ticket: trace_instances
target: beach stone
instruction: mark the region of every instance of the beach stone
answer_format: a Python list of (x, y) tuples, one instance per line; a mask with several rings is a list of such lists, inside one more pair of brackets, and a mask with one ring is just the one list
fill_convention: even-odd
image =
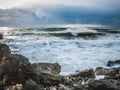
[(23, 66), (24, 68), (22, 69), (27, 70), (29, 68), (30, 64), (27, 58), (23, 57), (25, 56), (14, 54), (16, 55), (13, 54), (9, 56), (4, 58), (4, 59), (1, 60), (0, 65), (0, 77), (2, 75), (15, 73), (19, 71), (19, 68), (20, 70)]
[(0, 34), (0, 39), (3, 39), (3, 34)]
[(91, 78), (95, 78), (95, 74), (93, 69), (87, 69), (83, 71), (80, 71), (80, 72), (76, 74), (73, 74), (70, 76), (74, 77), (78, 77), (78, 76)]
[(50, 74), (56, 76), (54, 75), (59, 75), (59, 74), (61, 70), (61, 66), (57, 63), (52, 63), (54, 64), (50, 63), (38, 63), (36, 64), (32, 64), (33, 68), (33, 72), (39, 75), (41, 75), (41, 73), (43, 73)]
[(107, 70), (105, 74), (106, 75), (111, 76), (115, 76), (113, 75), (119, 74), (119, 68), (111, 68)]
[(95, 70), (95, 74), (98, 75), (105, 75), (109, 70), (110, 69), (99, 67), (98, 66)]
[(111, 68), (107, 70), (105, 74), (105, 78), (110, 79), (116, 79), (120, 77), (119, 71), (120, 69), (118, 68)]
[(120, 60), (116, 60), (114, 61), (109, 61), (107, 62), (107, 66), (111, 66), (110, 67), (115, 65), (120, 64)]
[(26, 80), (26, 82), (23, 86), (23, 90), (43, 90), (43, 86), (42, 85), (38, 85), (36, 82), (31, 79), (27, 79), (29, 80)]
[[(63, 76), (56, 76), (48, 74), (40, 74), (42, 75), (38, 75), (40, 76), (36, 78), (36, 75), (33, 80), (46, 87), (47, 86), (58, 86), (61, 82), (62, 84), (64, 80)], [(39, 83), (38, 80), (37, 79), (39, 79)]]
[(95, 70), (95, 74), (98, 75), (104, 75), (105, 73), (105, 69), (101, 67), (97, 67)]
[(112, 83), (106, 80), (95, 80), (91, 82), (90, 82), (88, 86), (89, 86), (88, 90), (120, 90), (119, 87), (114, 85), (114, 83)]
[(2, 58), (6, 57), (11, 55), (11, 52), (8, 46), (5, 44), (0, 43), (0, 62)]

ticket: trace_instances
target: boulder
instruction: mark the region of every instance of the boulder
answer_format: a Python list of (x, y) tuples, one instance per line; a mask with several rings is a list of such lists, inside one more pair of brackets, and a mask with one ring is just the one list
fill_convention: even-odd
[(0, 34), (0, 39), (3, 39), (3, 34)]
[(115, 74), (119, 74), (119, 68), (111, 68), (107, 70), (105, 75), (112, 76), (117, 75)]
[(1, 44), (0, 42), (0, 62), (2, 58), (5, 57), (10, 56), (11, 52), (9, 48), (6, 44)]
[(95, 74), (98, 75), (104, 75), (105, 73), (105, 69), (101, 67), (97, 67), (95, 70)]
[(5, 57), (5, 58), (1, 60), (0, 65), (0, 75), (2, 75), (12, 73), (18, 72), (20, 68), (22, 65), (26, 67), (27, 68), (28, 68), (30, 64), (28, 60), (28, 59), (21, 55), (16, 55), (18, 54), (14, 55), (11, 55), (7, 57)]
[(74, 77), (78, 77), (78, 76), (86, 78), (85, 77), (91, 78), (95, 78), (95, 74), (93, 69), (87, 69), (85, 70), (80, 72), (76, 74), (73, 74), (70, 76)]
[(116, 78), (120, 77), (119, 72), (119, 68), (111, 68), (107, 70), (106, 69), (105, 78), (110, 79), (118, 79)]
[(56, 76), (49, 74), (43, 74), (41, 73), (40, 75), (36, 75), (36, 74), (31, 78), (39, 84), (43, 85), (45, 87), (53, 86), (57, 86), (61, 83), (63, 83), (64, 79), (64, 77), (62, 76)]
[(25, 56), (15, 54), (14, 56), (13, 54), (1, 60), (0, 65), (0, 77), (3, 77), (4, 75), (8, 75), (8, 77), (7, 84), (11, 84), (12, 82), (19, 83), (24, 83), (27, 78), (29, 78), (29, 75), (27, 74), (30, 70), (30, 64), (27, 58), (23, 57)]
[(107, 62), (107, 66), (111, 66), (110, 67), (114, 65), (120, 64), (120, 60), (116, 60), (114, 61), (109, 61)]
[(42, 85), (38, 85), (36, 82), (31, 79), (27, 79), (29, 80), (26, 80), (26, 82), (23, 86), (23, 90), (43, 90), (43, 86)]
[(112, 83), (106, 80), (95, 80), (91, 82), (88, 84), (88, 87), (89, 85), (88, 90), (120, 90), (119, 87), (116, 86)]
[(48, 63), (38, 63), (36, 64), (32, 64), (33, 70), (33, 72), (39, 75), (41, 75), (41, 73), (49, 74), (54, 75), (58, 75), (59, 74), (61, 70), (61, 66), (57, 63), (52, 63), (54, 64)]
[(97, 67), (95, 70), (95, 74), (98, 75), (104, 75), (110, 70), (107, 68)]

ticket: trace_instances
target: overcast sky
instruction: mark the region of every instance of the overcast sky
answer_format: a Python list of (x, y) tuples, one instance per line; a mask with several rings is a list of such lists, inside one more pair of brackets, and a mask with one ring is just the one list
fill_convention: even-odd
[(33, 5), (37, 4), (41, 4), (45, 5), (44, 4), (49, 6), (49, 4), (54, 4), (52, 5), (61, 4), (66, 5), (77, 6), (85, 8), (101, 9), (115, 9), (119, 8), (120, 2), (120, 0), (0, 0), (0, 8), (4, 9), (18, 7), (22, 6), (23, 9), (24, 5), (26, 8), (26, 5), (30, 5), (31, 3), (31, 5), (35, 4)]

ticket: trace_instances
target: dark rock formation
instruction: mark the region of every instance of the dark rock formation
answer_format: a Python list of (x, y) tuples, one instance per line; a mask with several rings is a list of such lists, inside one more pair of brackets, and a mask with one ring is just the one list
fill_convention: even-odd
[(3, 34), (0, 34), (0, 39), (3, 39)]
[(76, 74), (70, 75), (74, 77), (78, 76), (91, 78), (95, 78), (95, 74), (93, 69), (87, 69), (85, 70), (80, 72)]
[(88, 85), (89, 87), (88, 86), (89, 89), (87, 90), (120, 90), (119, 87), (114, 85), (114, 83), (112, 83), (106, 80), (94, 80), (94, 81), (89, 83)]
[(0, 62), (2, 58), (6, 57), (11, 55), (11, 52), (9, 48), (6, 44), (1, 44), (0, 42)]
[(43, 90), (43, 86), (42, 85), (38, 85), (36, 82), (31, 79), (27, 79), (29, 80), (26, 80), (25, 84), (23, 86), (23, 90)]
[(113, 61), (109, 61), (107, 62), (107, 66), (111, 66), (115, 65), (120, 64), (120, 60), (117, 60)]
[(61, 70), (61, 66), (57, 63), (49, 64), (51, 63), (38, 63), (36, 64), (32, 64), (33, 68), (33, 72), (39, 75), (41, 75), (41, 73), (50, 74), (56, 76), (54, 75), (59, 75), (59, 74)]
[[(3, 75), (8, 74), (12, 73), (10, 74), (18, 72), (20, 68), (21, 69), (24, 65), (26, 68), (27, 69), (28, 68), (30, 64), (28, 60), (28, 59), (21, 55), (11, 55), (7, 57), (5, 57), (5, 58), (1, 60), (0, 65), (0, 76)], [(24, 69), (25, 71), (25, 68)]]
[(98, 75), (104, 75), (105, 73), (105, 69), (101, 67), (97, 67), (95, 70), (95, 74)]

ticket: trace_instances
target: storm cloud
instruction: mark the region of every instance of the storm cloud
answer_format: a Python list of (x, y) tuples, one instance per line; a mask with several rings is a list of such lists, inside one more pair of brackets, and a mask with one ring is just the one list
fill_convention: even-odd
[(27, 26), (31, 25), (50, 24), (90, 24), (100, 24), (112, 26), (119, 26), (120, 20), (120, 11), (119, 7), (120, 3), (120, 0), (73, 0), (75, 1), (71, 0), (34, 0), (0, 0), (0, 26)]

